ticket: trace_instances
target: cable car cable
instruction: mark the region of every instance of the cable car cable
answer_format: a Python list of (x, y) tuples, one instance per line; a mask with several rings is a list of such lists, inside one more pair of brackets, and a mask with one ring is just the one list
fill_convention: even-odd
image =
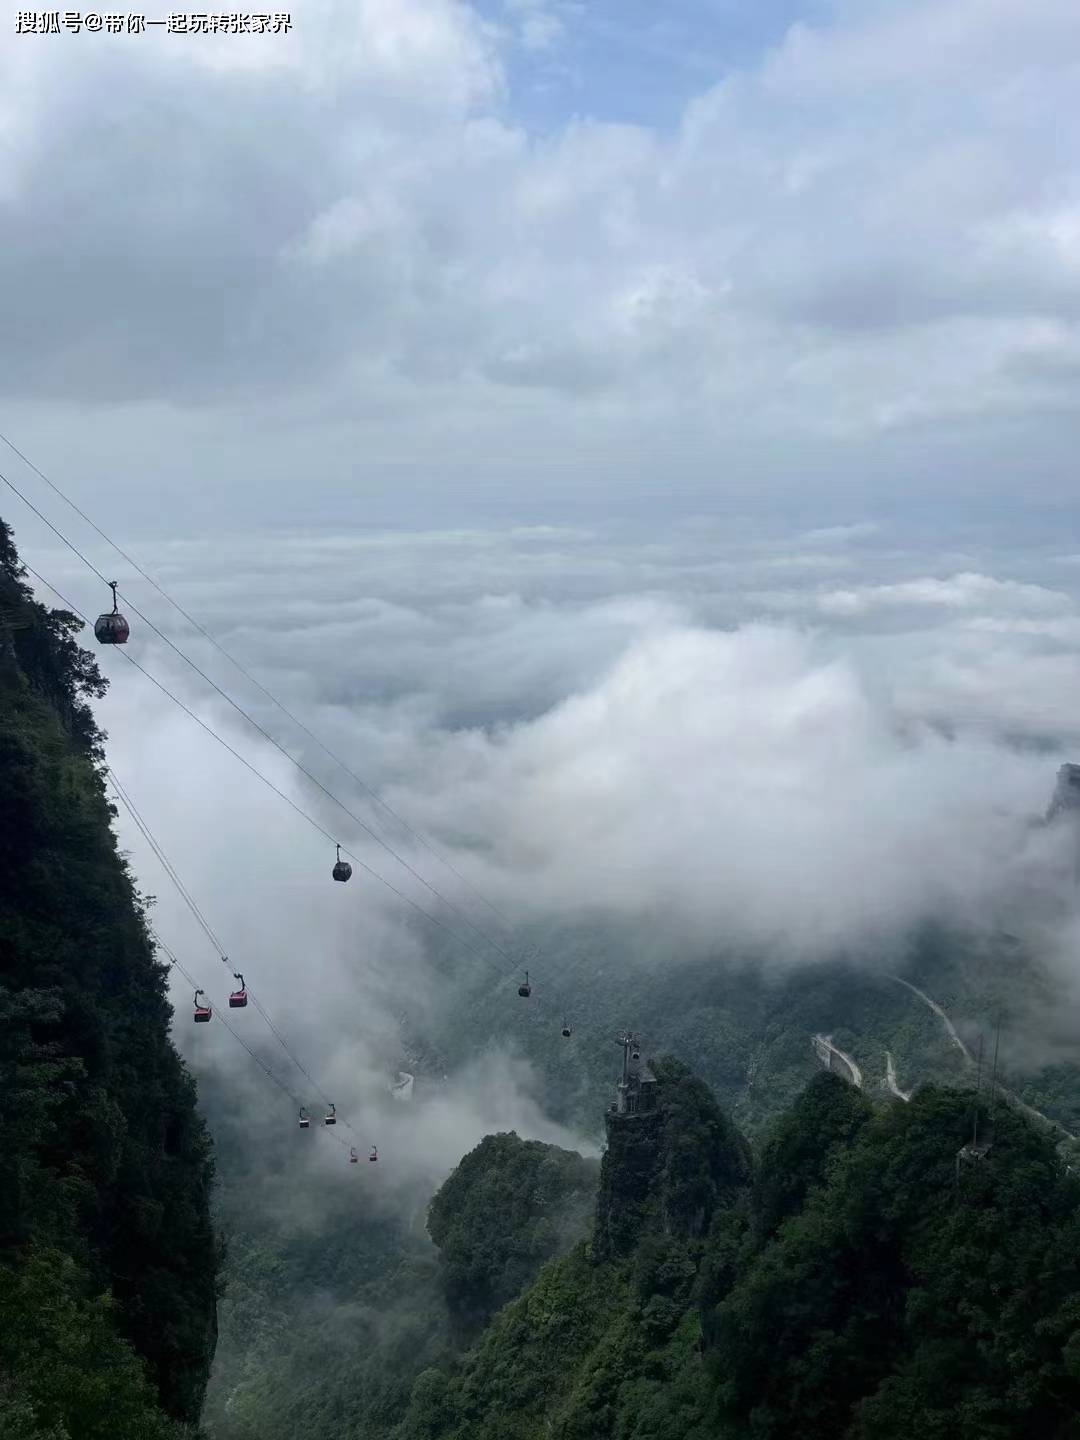
[(117, 796), (125, 806), (151, 846), (175, 886), (220, 957), (227, 961), (227, 951), (165, 853), (158, 843), (112, 767), (108, 766), (105, 772)]
[[(126, 650), (121, 650), (123, 656), (169, 699), (296, 813), (331, 843), (336, 843), (329, 831), (260, 771)], [(504, 982), (520, 972), (517, 966), (505, 973), (490, 954), (476, 950), (470, 943), (353, 853), (341, 847), (361, 868), (376, 879), (398, 898), (446, 934), (475, 959), (484, 961), (503, 973)], [(88, 618), (38, 571), (24, 562), (25, 570), (55, 594), (65, 607), (89, 626)], [(542, 1012), (546, 1008), (539, 996), (533, 1001), (534, 1010)]]
[[(137, 607), (129, 596), (123, 595), (126, 607), (134, 613), (209, 686), (311, 783), (434, 895), (442, 903), (459, 915), (465, 924), (513, 966), (514, 960), (498, 941), (494, 940), (457, 905), (448, 899), (385, 840), (342, 801), (298, 760), (267, 730), (188, 656)], [(0, 479), (49, 529), (64, 544), (106, 585), (111, 584), (91, 561), (1, 471)]]
[[(332, 844), (336, 843), (332, 834), (323, 825), (300, 806), (241, 754), (142, 665), (126, 649), (119, 652), (156, 687), (268, 788)], [(472, 956), (492, 965), (501, 972), (502, 968), (491, 956), (477, 950), (444, 922), (440, 920), (351, 851), (342, 845), (342, 850), (364, 870), (411, 908), (449, 936)], [(88, 625), (87, 617), (76, 607), (49, 581), (31, 566), (25, 565), (26, 570), (55, 594), (70, 611)]]
[[(108, 774), (115, 791), (160, 862), (224, 963), (229, 964), (225, 949), (209, 924), (150, 828), (118, 781), (114, 771), (110, 769)], [(330, 1098), (300, 1060), (279, 1030), (251, 987), (246, 985), (246, 992), (289, 1059), (304, 1076), (327, 1105), (332, 1105)], [(348, 1128), (353, 1129), (348, 1121), (341, 1117)]]
[[(218, 1012), (218, 1018), (223, 1026), (259, 1066), (272, 1082), (286, 1094), (294, 1104), (300, 1105), (299, 1099), (290, 1088), (256, 1053), (220, 1013), (220, 1009), (206, 990), (198, 986), (195, 993), (206, 994)], [(153, 926), (147, 926), (155, 945), (169, 957), (170, 965), (176, 968), (191, 986), (195, 987), (197, 982), (171, 949), (161, 938)]]
[(34, 472), (39, 478), (104, 540), (191, 625), (211, 644), (253, 685), (307, 736), (408, 833), (430, 852), (509, 928), (513, 929), (513, 922), (466, 877), (430, 842), (389, 805), (370, 784), (357, 774), (255, 677), (133, 558), (116, 542), (1, 431), (0, 440)]
[[(290, 1088), (258, 1055), (218, 1011), (218, 1018), (226, 1030), (241, 1046), (273, 1083), (287, 1095), (293, 1104), (301, 1111), (306, 1108), (300, 1099)], [(194, 978), (170, 948), (161, 938), (152, 925), (147, 927), (154, 942), (169, 958), (170, 962), (188, 982), (192, 986), (197, 985)], [(341, 1146), (347, 1148), (340, 1136), (335, 1134), (328, 1136)], [(213, 999), (208, 992), (200, 988), (196, 992), (208, 995), (213, 1006)]]

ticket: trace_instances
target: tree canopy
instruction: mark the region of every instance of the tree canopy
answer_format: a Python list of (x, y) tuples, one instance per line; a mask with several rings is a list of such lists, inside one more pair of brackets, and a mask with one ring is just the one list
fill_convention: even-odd
[(95, 662), (75, 641), (81, 621), (33, 600), (7, 526), (0, 522), (0, 1090), (0, 1359), (4, 1380), (0, 1409), (29, 1437), (155, 1437), (198, 1418), (214, 1345), (217, 1258), (209, 1211), (212, 1162), (209, 1138), (195, 1108), (195, 1085), (170, 1042), (165, 970), (155, 959), (140, 898), (112, 833), (102, 774), (103, 742), (88, 702), (106, 689)]

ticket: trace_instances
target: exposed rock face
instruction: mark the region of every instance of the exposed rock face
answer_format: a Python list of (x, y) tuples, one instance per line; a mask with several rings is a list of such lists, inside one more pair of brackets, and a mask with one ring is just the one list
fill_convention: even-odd
[(1073, 843), (1073, 866), (1075, 883), (1080, 888), (1080, 764), (1066, 763), (1059, 768), (1056, 785), (1046, 817), (1046, 823), (1056, 827), (1067, 826), (1071, 832)]
[(653, 1224), (658, 1216), (657, 1193), (662, 1162), (662, 1114), (655, 1110), (651, 1113), (620, 1115), (610, 1111), (606, 1118), (607, 1146), (602, 1162), (592, 1254), (596, 1260), (604, 1260), (631, 1252), (645, 1230)]
[(606, 1118), (608, 1148), (603, 1157), (592, 1251), (596, 1261), (630, 1253), (648, 1232), (686, 1239), (701, 1238), (707, 1231), (715, 1209), (750, 1181), (749, 1147), (716, 1102), (709, 1089), (678, 1062), (667, 1058), (656, 1061), (650, 1071), (649, 1108), (635, 1113), (609, 1112)]
[(1055, 790), (1046, 817), (1049, 822), (1066, 813), (1076, 822), (1080, 822), (1080, 764), (1066, 763), (1059, 768)]

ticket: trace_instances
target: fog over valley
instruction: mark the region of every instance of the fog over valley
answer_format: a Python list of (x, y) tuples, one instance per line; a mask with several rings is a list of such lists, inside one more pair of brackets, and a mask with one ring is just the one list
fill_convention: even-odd
[[(114, 683), (101, 708), (118, 774), (227, 948), (303, 1056), (319, 1056), (318, 1082), (402, 1146), (394, 1174), (436, 1181), (491, 1126), (554, 1139), (541, 1080), (523, 1061), (517, 1038), (477, 1040), (501, 1078), (456, 1076), (445, 1098), (404, 1110), (385, 1097), (402, 1059), (401, 1012), (421, 1031), (440, 1024), (448, 959), (466, 960), (507, 1002), (535, 944), (534, 981), (558, 1009), (574, 991), (574, 959), (542, 946), (542, 935), (581, 925), (656, 967), (712, 955), (717, 970), (746, 955), (783, 967), (843, 956), (878, 973), (897, 967), (911, 931), (928, 920), (1024, 932), (1069, 994), (1077, 974), (1064, 900), (1071, 862), (1067, 835), (1040, 827), (1058, 765), (1080, 746), (1080, 666), (1071, 642), (1079, 572), (1070, 555), (992, 548), (965, 555), (914, 552), (878, 525), (850, 526), (733, 543), (708, 525), (635, 539), (559, 528), (252, 538), (228, 554), (185, 542), (144, 547), (137, 558), (273, 693), (439, 854), (424, 847), (138, 578), (126, 590), (188, 655), (417, 873), (410, 874), (152, 634), (134, 637), (130, 650), (270, 781), (393, 886), (451, 928), (462, 946), (364, 871), (345, 889), (328, 886), (329, 843), (118, 655), (103, 662)], [(119, 830), (157, 904), (155, 925), (215, 994), (228, 977), (122, 809)], [(36, 557), (72, 601), (92, 609), (93, 588), (70, 555)], [(179, 1030), (195, 1064), (250, 1064), (223, 1036)]]

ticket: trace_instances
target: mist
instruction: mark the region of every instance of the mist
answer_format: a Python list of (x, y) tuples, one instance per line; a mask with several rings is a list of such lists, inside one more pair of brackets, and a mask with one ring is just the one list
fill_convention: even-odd
[[(925, 920), (1020, 934), (1070, 987), (1077, 953), (1066, 938), (1071, 858), (1067, 835), (1040, 825), (1059, 765), (1080, 741), (1080, 666), (1061, 632), (1076, 621), (1075, 566), (1056, 564), (1054, 585), (1040, 584), (1046, 555), (936, 555), (904, 548), (872, 527), (858, 527), (703, 554), (698, 540), (677, 532), (636, 542), (554, 532), (382, 536), (334, 547), (371, 565), (327, 568), (315, 537), (247, 546), (223, 587), (184, 547), (172, 548), (169, 583), (270, 688), (454, 867), (449, 870), (190, 631), (168, 632), (439, 894), (426, 888), (154, 639), (135, 633), (132, 653), (360, 862), (348, 886), (331, 884), (332, 844), (125, 664), (108, 656), (112, 688), (102, 708), (111, 762), (221, 939), (226, 969), (121, 811), (118, 828), (143, 889), (157, 896), (153, 923), (220, 1007), (238, 969), (321, 1087), (369, 1140), (388, 1146), (396, 1188), (428, 1195), (465, 1151), (492, 1128), (588, 1150), (596, 1135), (574, 1135), (545, 1118), (543, 1085), (515, 1051), (477, 1035), (475, 1066), (397, 1106), (387, 1092), (399, 1069), (411, 1070), (409, 1033), (432, 1032), (455, 1002), (455, 954), (511, 998), (531, 939), (553, 926), (629, 936), (634, 962), (670, 966), (709, 955), (757, 957), (782, 968), (839, 956), (873, 969), (895, 965), (906, 934)], [(174, 985), (178, 1041), (196, 1064), (253, 1066), (217, 1027), (191, 1032), (188, 986)], [(537, 961), (540, 984), (573, 995), (575, 962), (553, 953)], [(299, 1094), (312, 1090), (279, 1051), (274, 1062)], [(259, 1017), (241, 1017), (274, 1049)], [(328, 1174), (342, 1158), (325, 1146)]]

